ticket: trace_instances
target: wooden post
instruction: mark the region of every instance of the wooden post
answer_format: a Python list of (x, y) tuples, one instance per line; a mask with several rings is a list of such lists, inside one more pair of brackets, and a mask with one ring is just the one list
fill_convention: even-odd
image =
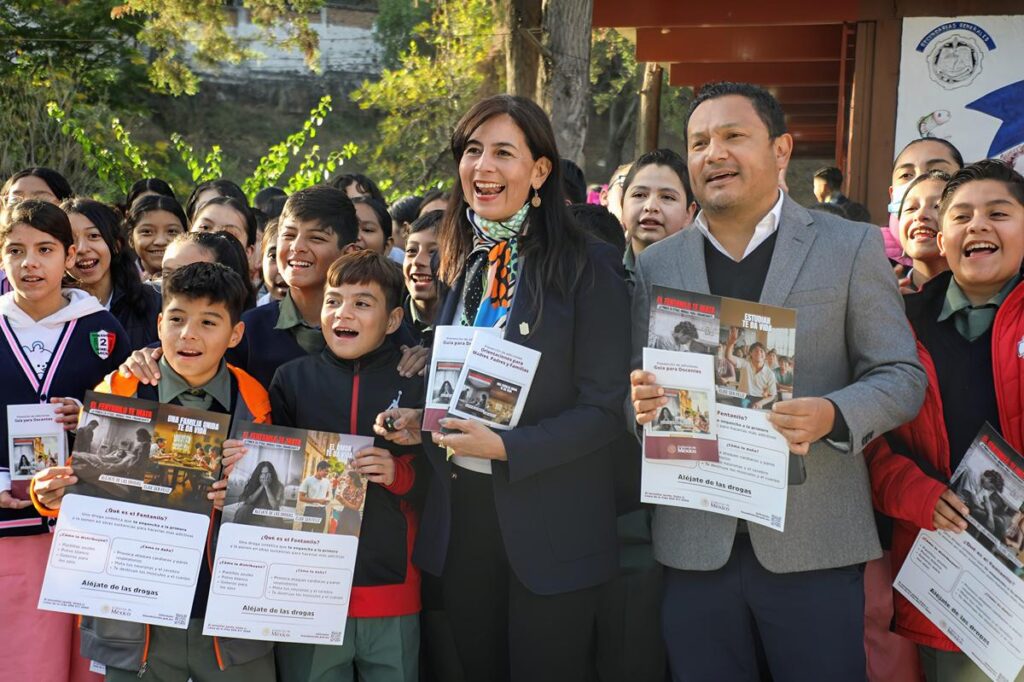
[(849, 198), (867, 206), (874, 220), (882, 225), (887, 219), (888, 187), (890, 183), (894, 148), (896, 103), (900, 53), (901, 21), (895, 18), (876, 21), (859, 22), (857, 29), (853, 91), (850, 104), (849, 153), (847, 169)]
[(663, 70), (658, 63), (647, 63), (644, 70), (643, 81), (640, 93), (640, 109), (637, 130), (637, 156), (656, 149), (658, 145), (660, 117), (660, 99), (662, 86)]

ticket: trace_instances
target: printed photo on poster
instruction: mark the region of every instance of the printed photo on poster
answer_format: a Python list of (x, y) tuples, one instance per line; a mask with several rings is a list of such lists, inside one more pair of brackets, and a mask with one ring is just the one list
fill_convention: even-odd
[(718, 318), (719, 298), (687, 292), (686, 298), (679, 298), (669, 289), (654, 287), (647, 347), (659, 350), (678, 351), (714, 354), (719, 344), (719, 332), (720, 324)]
[(430, 400), (436, 403), (450, 403), (454, 393), (454, 385), (457, 381), (462, 367), (462, 363), (452, 362), (441, 362), (437, 364), (436, 373), (436, 384)]
[(72, 493), (208, 514), (211, 505), (206, 495), (219, 473), (222, 446), (230, 419), (227, 415), (148, 401), (90, 392), (86, 394), (79, 430), (73, 446), (73, 465), (79, 482), (67, 491)]
[(998, 560), (1020, 576), (1024, 577), (1024, 479), (1024, 462), (1015, 461), (1011, 454), (988, 434), (983, 433), (969, 451), (951, 480), (950, 487), (970, 510), (967, 532)]
[(474, 415), (503, 426), (509, 426), (522, 387), (478, 371), (470, 371), (467, 376), (463, 390), (456, 403), (456, 409), (462, 412)]
[(796, 328), (795, 311), (722, 297), (720, 319), (720, 344), (716, 352), (715, 370), (718, 402), (746, 409), (769, 410), (776, 401), (792, 399), (793, 379), (796, 363), (795, 348)]
[(228, 486), (222, 522), (317, 533), (342, 534), (359, 537), (367, 481), (351, 468), (351, 461), (359, 449), (372, 445), (372, 439), (315, 431), (307, 431), (242, 422), (235, 432), (246, 445), (248, 452), (236, 465), (228, 479)]
[(710, 397), (709, 392), (691, 389), (672, 387), (663, 387), (669, 403), (662, 408), (652, 426), (655, 431), (687, 436), (698, 435), (709, 435), (711, 419), (710, 412)]

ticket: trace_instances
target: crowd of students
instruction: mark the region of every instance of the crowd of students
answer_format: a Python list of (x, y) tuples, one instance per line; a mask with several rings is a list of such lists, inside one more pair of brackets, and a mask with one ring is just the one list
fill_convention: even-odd
[[(25, 491), (11, 484), (7, 449), (0, 458), (0, 596), (5, 677), (49, 681), (98, 679), (89, 662), (103, 663), (107, 680), (379, 681), (821, 679), (865, 680), (984, 679), (980, 670), (907, 600), (893, 596), (892, 580), (920, 528), (961, 532), (967, 507), (949, 488), (949, 478), (981, 425), (989, 421), (1018, 449), (1024, 448), (1024, 286), (1024, 178), (1000, 161), (966, 164), (949, 141), (912, 141), (894, 160), (889, 223), (879, 228), (798, 207), (777, 184), (792, 148), (776, 101), (753, 85), (706, 87), (691, 109), (686, 158), (662, 148), (616, 170), (598, 206), (586, 204), (582, 172), (560, 158), (550, 120), (533, 101), (501, 94), (473, 104), (450, 139), (457, 177), (451, 191), (387, 203), (374, 180), (357, 173), (290, 194), (268, 187), (250, 202), (237, 184), (224, 179), (199, 184), (182, 207), (169, 184), (153, 178), (138, 181), (118, 207), (76, 195), (60, 173), (43, 167), (18, 171), (3, 184), (0, 385), (4, 405), (49, 402), (72, 439), (86, 390), (148, 398), (286, 426), (374, 436), (376, 445), (359, 453), (354, 469), (369, 482), (344, 645), (300, 645), (202, 636), (213, 556), (204, 557), (188, 630), (37, 611), (36, 604), (61, 498), (77, 484), (74, 462), (41, 471)], [(793, 551), (777, 533), (712, 514), (640, 506), (638, 425), (655, 419), (666, 401), (650, 375), (638, 371), (650, 285), (679, 283), (715, 293), (798, 307), (802, 363), (750, 348), (772, 385), (773, 423), (807, 463), (807, 486), (791, 487)], [(436, 325), (499, 327), (505, 338), (543, 353), (519, 426), (499, 433), (471, 420), (443, 419), (444, 433), (421, 433), (425, 367)], [(830, 546), (799, 515), (818, 513), (815, 476), (827, 479), (849, 518)], [(227, 473), (247, 452), (241, 441), (223, 446), (224, 478), (213, 485), (211, 506), (223, 505)], [(741, 350), (730, 343), (715, 368), (740, 378)], [(791, 609), (801, 623), (780, 634), (772, 608)], [(783, 595), (777, 605), (759, 601), (744, 590)], [(785, 640), (799, 638), (815, 651), (793, 649)], [(672, 346), (696, 344), (682, 329)]]

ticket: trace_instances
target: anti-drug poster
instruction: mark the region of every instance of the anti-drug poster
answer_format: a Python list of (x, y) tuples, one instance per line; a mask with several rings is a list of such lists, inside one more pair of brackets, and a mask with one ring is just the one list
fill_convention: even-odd
[(213, 507), (206, 495), (219, 470), (221, 447), (228, 428), (229, 416), (149, 401), (88, 392), (70, 461), (79, 482), (68, 489), (63, 499), (38, 604), (39, 609), (181, 628), (187, 628)]
[(968, 507), (967, 528), (963, 533), (921, 530), (894, 583), (894, 588), (903, 594), (985, 672), (995, 682), (1009, 682), (1018, 678), (1024, 665), (1024, 459), (987, 423), (972, 444), (952, 478), (950, 488)]
[(912, 140), (923, 138), (942, 138), (954, 144), (968, 163), (986, 158), (1000, 158), (1012, 164), (1019, 171), (1024, 171), (1024, 21), (1024, 15), (1008, 16), (915, 17), (903, 20), (895, 153)]
[(254, 424), (242, 421), (234, 426), (233, 437), (244, 442), (249, 451), (230, 472), (203, 634), (238, 638), (335, 645), (343, 643), (366, 492), (367, 480), (351, 469), (351, 460), (360, 450), (373, 445), (373, 438)]

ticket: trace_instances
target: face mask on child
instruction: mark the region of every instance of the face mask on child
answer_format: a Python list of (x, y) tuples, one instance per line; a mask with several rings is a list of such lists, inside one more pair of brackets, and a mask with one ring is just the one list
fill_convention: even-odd
[(888, 212), (892, 215), (897, 215), (899, 212), (903, 197), (904, 197), (909, 187), (910, 183), (907, 183), (893, 188), (891, 200), (888, 206)]

